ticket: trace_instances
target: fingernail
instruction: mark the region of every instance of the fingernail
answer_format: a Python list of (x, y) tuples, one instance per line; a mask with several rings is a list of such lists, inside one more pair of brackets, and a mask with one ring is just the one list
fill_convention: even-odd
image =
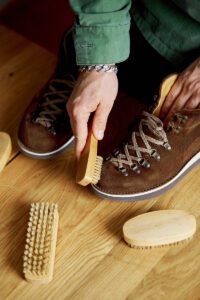
[(98, 130), (100, 131), (97, 131), (97, 136), (98, 140), (99, 140), (103, 139), (104, 135), (104, 132), (102, 130)]

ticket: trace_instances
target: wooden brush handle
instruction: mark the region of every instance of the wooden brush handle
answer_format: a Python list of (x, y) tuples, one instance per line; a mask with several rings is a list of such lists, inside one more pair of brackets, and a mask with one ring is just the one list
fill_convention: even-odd
[(94, 136), (92, 132), (92, 130), (90, 130), (88, 134), (86, 145), (81, 156), (80, 160), (78, 161), (78, 165), (76, 177), (76, 182), (81, 185), (85, 186), (91, 183), (92, 181), (94, 171), (94, 167), (96, 163), (97, 153), (97, 148), (98, 142), (96, 138)]

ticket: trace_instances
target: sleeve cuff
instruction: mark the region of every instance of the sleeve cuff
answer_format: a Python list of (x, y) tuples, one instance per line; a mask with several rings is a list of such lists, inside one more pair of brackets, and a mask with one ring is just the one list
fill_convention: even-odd
[(130, 37), (129, 33), (130, 25), (130, 21), (129, 23), (111, 26), (81, 26), (75, 23), (74, 30), (74, 41), (76, 53), (76, 61), (77, 65), (103, 64), (108, 64), (117, 63), (121, 62), (125, 60), (129, 57), (130, 49)]

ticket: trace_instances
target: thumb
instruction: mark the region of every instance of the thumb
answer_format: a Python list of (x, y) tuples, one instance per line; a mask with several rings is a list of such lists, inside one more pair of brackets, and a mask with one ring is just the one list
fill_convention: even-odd
[(104, 132), (106, 127), (108, 117), (111, 109), (100, 104), (97, 109), (94, 115), (93, 120), (93, 126), (92, 124), (93, 133), (98, 140), (102, 140), (104, 136)]

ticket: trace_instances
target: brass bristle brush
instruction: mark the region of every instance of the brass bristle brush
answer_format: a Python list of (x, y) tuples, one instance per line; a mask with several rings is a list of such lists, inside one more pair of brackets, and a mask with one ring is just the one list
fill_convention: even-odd
[[(90, 130), (85, 148), (78, 163), (78, 166), (76, 178), (76, 182), (80, 184), (81, 185), (85, 186), (89, 184), (96, 184), (100, 179), (103, 160), (102, 156), (97, 156), (97, 149), (98, 143), (97, 139), (93, 136), (92, 131)], [(177, 74), (172, 74), (165, 79), (161, 85), (160, 90), (159, 96), (158, 103), (156, 107), (153, 112), (156, 116), (158, 116), (164, 100), (171, 88), (175, 81), (177, 77)]]
[(123, 229), (123, 233), (124, 239), (129, 246), (134, 248), (143, 249), (175, 245), (190, 240), (194, 235), (196, 231), (196, 220), (194, 216), (185, 211), (181, 210), (159, 210), (145, 213), (137, 216), (129, 220), (124, 224)]
[(26, 242), (23, 260), (23, 272), (26, 280), (32, 283), (40, 284), (49, 283), (53, 277), (53, 273), (55, 257), (57, 235), (58, 225), (59, 216), (58, 215), (57, 205), (52, 203), (32, 203), (30, 208), (28, 225), (26, 238)]

